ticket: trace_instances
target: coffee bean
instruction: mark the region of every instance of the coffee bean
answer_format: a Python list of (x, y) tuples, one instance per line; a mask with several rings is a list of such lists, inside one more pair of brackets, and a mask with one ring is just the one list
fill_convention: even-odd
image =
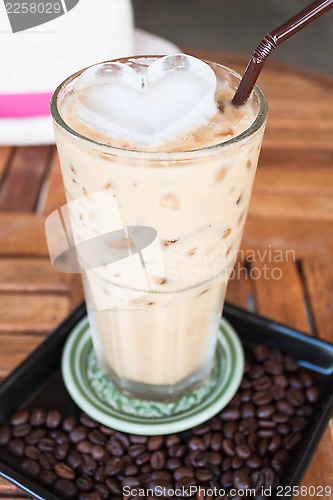
[(234, 487), (238, 489), (242, 489), (244, 490), (250, 487), (251, 483), (251, 480), (249, 474), (241, 469), (233, 473), (232, 478)]
[(252, 434), (248, 436), (248, 445), (251, 451), (254, 452), (257, 450), (258, 442), (259, 444), (259, 439), (257, 435), (256, 434)]
[(208, 453), (204, 451), (197, 450), (193, 452), (189, 455), (189, 459), (192, 466), (197, 468), (198, 467), (204, 467), (206, 466), (208, 462), (208, 458), (209, 454)]
[(273, 397), (270, 391), (258, 391), (253, 394), (252, 402), (257, 406), (262, 406), (270, 404), (273, 398)]
[(281, 374), (282, 375), (275, 375), (273, 378), (274, 384), (283, 388), (286, 388), (289, 384), (288, 379), (285, 375)]
[(246, 466), (250, 468), (251, 469), (257, 469), (261, 466), (262, 462), (261, 458), (256, 454), (252, 454), (246, 461)]
[(53, 471), (49, 470), (42, 470), (38, 478), (41, 483), (47, 486), (50, 486), (54, 484), (57, 479), (57, 478), (56, 474)]
[(208, 481), (213, 478), (213, 474), (211, 470), (203, 468), (199, 469), (197, 469), (196, 474), (196, 479), (201, 483), (207, 481)]
[(6, 446), (11, 438), (12, 433), (11, 432), (11, 428), (8, 426), (4, 426), (0, 428), (0, 446)]
[(48, 412), (46, 416), (46, 426), (51, 429), (53, 429), (57, 428), (61, 424), (62, 416), (59, 411), (55, 410), (52, 410)]
[(80, 472), (84, 475), (93, 476), (97, 469), (97, 462), (89, 455), (82, 455), (83, 462), (80, 466)]
[(286, 435), (290, 433), (291, 430), (289, 425), (287, 424), (279, 424), (277, 427), (277, 429), (278, 433), (282, 435)]
[(290, 377), (289, 382), (290, 386), (298, 389), (302, 389), (303, 387), (303, 382), (301, 378), (299, 377)]
[(163, 447), (164, 441), (164, 440), (163, 436), (157, 436), (159, 435), (155, 436), (151, 436), (148, 440), (147, 443), (147, 447), (149, 451), (155, 451), (159, 450)]
[(258, 452), (260, 456), (260, 457), (264, 457), (268, 448), (269, 443), (269, 439), (268, 438), (264, 438), (262, 439), (261, 439), (258, 445)]
[(84, 413), (82, 413), (79, 419), (81, 424), (86, 427), (91, 428), (97, 428), (99, 425), (100, 424), (93, 419), (93, 418), (88, 415)]
[(102, 498), (108, 498), (109, 494), (108, 488), (105, 485), (106, 493), (107, 491), (107, 496), (102, 497), (101, 493), (97, 491), (89, 492), (90, 493), (82, 492), (81, 492), (79, 496), (79, 500), (102, 500)]
[(38, 460), (40, 455), (40, 452), (36, 446), (28, 445), (30, 446), (25, 447), (24, 453), (26, 457), (30, 458), (32, 460)]
[(283, 447), (287, 450), (290, 450), (296, 447), (300, 441), (301, 439), (301, 433), (293, 433), (283, 438), (282, 443)]
[(75, 473), (73, 469), (63, 462), (59, 462), (54, 466), (54, 470), (58, 477), (62, 478), (63, 479), (71, 480), (75, 478)]
[(283, 372), (284, 367), (282, 363), (277, 361), (271, 360), (273, 359), (267, 359), (264, 364), (264, 368), (267, 374), (274, 375), (281, 375)]
[[(96, 470), (95, 474), (94, 475), (94, 480), (97, 482), (104, 482), (105, 480), (106, 475), (103, 464), (102, 466), (101, 464)], [(102, 463), (104, 462), (99, 462)]]
[(319, 393), (317, 388), (315, 387), (311, 387), (306, 390), (306, 396), (307, 400), (311, 403), (317, 403), (319, 398)]
[(236, 422), (225, 422), (227, 423), (223, 423), (222, 431), (225, 438), (232, 439), (235, 433), (236, 431), (237, 433), (237, 426)]
[(92, 479), (88, 476), (79, 476), (75, 483), (77, 487), (80, 491), (89, 491), (92, 487), (93, 484)]
[(308, 372), (302, 372), (299, 374), (299, 378), (302, 380), (303, 384), (303, 387), (307, 388), (311, 387), (314, 383), (313, 378)]
[(296, 362), (289, 356), (285, 356), (284, 359), (284, 366), (287, 372), (295, 372), (298, 370), (298, 366)]
[(22, 410), (13, 414), (10, 420), (11, 425), (15, 427), (16, 426), (20, 425), (25, 424), (29, 421), (29, 418), (30, 414), (28, 410)]
[(107, 476), (113, 476), (117, 475), (122, 469), (123, 467), (123, 460), (117, 457), (113, 457), (106, 463), (105, 468), (105, 472)]
[(264, 391), (270, 389), (272, 385), (272, 381), (271, 378), (266, 375), (267, 376), (262, 376), (254, 380), (252, 384), (253, 389), (257, 391)]
[(67, 435), (63, 432), (59, 430), (53, 430), (49, 433), (51, 438), (54, 439), (57, 444), (68, 443), (69, 443), (69, 440)]
[(27, 424), (21, 424), (14, 427), (12, 433), (14, 437), (19, 438), (27, 436), (30, 433), (32, 429), (30, 425), (31, 424), (25, 423)]
[[(94, 444), (102, 446), (106, 443), (107, 439), (108, 438), (99, 431), (100, 430), (94, 429), (88, 433), (88, 440), (89, 440)], [(119, 438), (117, 441), (119, 442)]]
[[(119, 457), (123, 455), (124, 454), (124, 450), (122, 445), (120, 441), (114, 437), (112, 436), (109, 440), (106, 445), (106, 449), (111, 455)], [(140, 447), (144, 449), (145, 449), (145, 447), (141, 445), (134, 445), (129, 448), (130, 449), (128, 450), (133, 449), (136, 447)], [(132, 453), (131, 456), (135, 456)]]
[(298, 417), (294, 417), (291, 421), (291, 427), (293, 432), (297, 432), (301, 431), (306, 428), (307, 424), (308, 426), (308, 421), (306, 418)]
[(275, 429), (259, 429), (258, 432), (258, 436), (262, 438), (270, 438), (274, 436), (275, 434)]
[(144, 464), (148, 464), (146, 463), (150, 461), (150, 454), (147, 452), (145, 452), (137, 457), (136, 456), (135, 462), (138, 466), (142, 466)]
[(153, 469), (158, 470), (164, 469), (163, 468), (165, 464), (165, 459), (164, 455), (162, 451), (154, 451), (150, 457), (150, 463)]
[(168, 435), (166, 438), (166, 439), (165, 443), (167, 447), (171, 447), (171, 446), (179, 444), (181, 441), (180, 437), (177, 435)]
[(280, 401), (277, 401), (276, 406), (279, 412), (287, 414), (288, 416), (292, 416), (294, 414), (295, 410), (293, 406), (288, 401), (284, 400)]
[(217, 433), (215, 434), (214, 434), (211, 440), (210, 446), (213, 451), (218, 451), (221, 449), (222, 443), (222, 435)]
[(268, 358), (269, 354), (269, 350), (267, 346), (265, 345), (260, 344), (260, 345), (255, 346), (253, 350), (254, 357), (257, 361), (261, 362), (266, 360)]
[(122, 493), (122, 488), (119, 482), (114, 478), (107, 478), (106, 481), (106, 485), (109, 489), (112, 494), (117, 495), (121, 495)]
[(70, 500), (76, 497), (78, 492), (77, 486), (72, 482), (68, 480), (63, 479), (58, 479), (55, 483), (54, 485), (54, 489), (55, 493), (61, 497), (61, 498), (66, 500)]
[(73, 416), (69, 416), (65, 418), (62, 425), (63, 430), (67, 432), (70, 432), (76, 427), (77, 423), (77, 419)]
[[(166, 495), (163, 495), (163, 489), (165, 488), (166, 492), (167, 491), (172, 488), (172, 483), (166, 481), (160, 480), (151, 480), (148, 484), (148, 488), (158, 493), (158, 497), (151, 497), (151, 500), (157, 498), (158, 498)], [(162, 492), (162, 496), (161, 494)]]
[(281, 447), (282, 441), (281, 437), (278, 435), (274, 435), (270, 442), (268, 446), (268, 450), (270, 453), (274, 453)]
[(235, 455), (235, 449), (233, 441), (229, 439), (224, 439), (222, 442), (222, 449), (227, 456), (232, 457)]
[(47, 452), (44, 453), (40, 451), (38, 459), (43, 469), (48, 470), (53, 470), (54, 462), (53, 464), (54, 460), (51, 458), (50, 460), (50, 457), (53, 457)]
[(166, 468), (173, 471), (173, 470), (177, 470), (178, 468), (182, 466), (182, 461), (176, 458), (168, 458), (166, 462)]
[(20, 439), (14, 439), (10, 441), (9, 441), (7, 446), (7, 450), (13, 455), (17, 457), (21, 457), (24, 455), (25, 445), (24, 441)]
[(83, 440), (85, 441), (80, 441), (76, 446), (77, 451), (81, 453), (88, 454), (90, 454), (93, 446), (93, 444), (89, 441)]
[(27, 437), (26, 435), (25, 442), (29, 445), (37, 445), (41, 439), (45, 437), (46, 435), (46, 431), (43, 429), (34, 429)]
[(98, 461), (103, 459), (105, 452), (105, 451), (102, 446), (98, 445), (93, 445), (92, 449), (91, 450), (91, 454), (92, 458)]
[(252, 398), (252, 390), (248, 389), (244, 390), (243, 389), (240, 393), (242, 403), (243, 402), (250, 402)]
[(241, 445), (245, 445), (247, 441), (245, 436), (240, 432), (237, 432), (234, 437), (235, 444), (238, 446)]
[(196, 486), (196, 484), (197, 484), (195, 479), (191, 477), (184, 477), (175, 482), (175, 488), (178, 489), (184, 489), (186, 492), (186, 490)]
[(239, 419), (241, 415), (240, 410), (236, 408), (227, 408), (223, 410), (219, 415), (222, 421), (234, 421)]
[(286, 391), (286, 397), (287, 399), (293, 406), (298, 407), (304, 404), (305, 402), (305, 398), (303, 393), (300, 389), (291, 388)]
[(256, 414), (255, 407), (251, 402), (247, 402), (243, 404), (241, 408), (241, 418), (244, 419), (251, 418), (255, 417), (255, 412)]
[(265, 477), (263, 471), (261, 470), (255, 470), (251, 475), (252, 485), (256, 492), (258, 493), (264, 485), (265, 481)]
[(91, 498), (88, 500), (106, 500), (108, 499), (110, 495), (109, 490), (104, 484), (97, 482), (94, 486), (96, 490), (96, 493), (92, 493), (91, 495), (95, 495), (95, 499)]
[(74, 444), (76, 444), (86, 439), (87, 437), (88, 432), (86, 427), (80, 426), (76, 427), (69, 433), (69, 440)]
[(272, 418), (274, 422), (278, 423), (278, 424), (282, 423), (286, 423), (290, 420), (290, 416), (285, 413), (278, 412), (274, 414)]
[[(214, 417), (213, 417), (210, 422), (210, 427), (213, 432), (221, 432), (222, 428), (222, 422), (219, 418), (218, 416)], [(240, 401), (241, 403), (241, 398)]]
[(266, 405), (262, 406), (259, 406), (256, 413), (259, 418), (267, 419), (273, 415), (274, 412), (275, 414), (275, 407), (272, 405)]
[(274, 471), (270, 468), (266, 467), (268, 468), (263, 469), (264, 477), (264, 485), (266, 488), (270, 488), (274, 486), (275, 480), (275, 475)]
[(313, 407), (309, 404), (306, 404), (301, 406), (296, 409), (296, 415), (299, 416), (304, 417), (308, 417), (312, 415), (313, 411)]
[(245, 445), (240, 445), (236, 446), (235, 450), (238, 457), (245, 460), (249, 458), (251, 455), (251, 451), (249, 447)]
[(180, 467), (175, 471), (173, 476), (176, 481), (181, 479), (185, 477), (188, 477), (193, 478), (195, 475), (194, 471), (192, 468), (186, 467)]
[(222, 473), (221, 480), (222, 487), (226, 489), (231, 487), (233, 483), (232, 476), (233, 473), (229, 470)]
[(27, 459), (22, 462), (21, 467), (24, 474), (30, 477), (35, 478), (39, 475), (41, 471), (41, 467), (39, 463), (37, 461), (29, 459)]
[(280, 386), (273, 386), (271, 389), (271, 393), (274, 400), (277, 401), (283, 400), (285, 397), (285, 389)]
[(277, 427), (277, 423), (276, 422), (272, 420), (268, 420), (260, 419), (258, 422), (260, 428), (265, 429), (274, 429)]
[(30, 415), (30, 424), (34, 427), (39, 427), (45, 424), (46, 418), (46, 411), (43, 409), (33, 409)]
[[(168, 452), (170, 457), (175, 458), (182, 458), (186, 453), (186, 446), (184, 445), (172, 445), (174, 446), (170, 446)], [(201, 450), (196, 450), (199, 451)]]
[[(260, 365), (254, 365), (250, 370), (248, 373), (248, 376), (252, 379), (257, 379), (262, 378), (265, 372), (265, 370), (263, 366), (259, 364)], [(254, 383), (252, 383), (252, 386), (255, 387)]]
[(69, 444), (67, 443), (62, 443), (58, 445), (57, 445), (55, 449), (55, 457), (59, 460), (64, 460), (66, 457), (69, 451)]
[(45, 437), (38, 442), (38, 447), (42, 452), (46, 452), (53, 451), (56, 445), (56, 444), (53, 439)]
[(239, 394), (237, 392), (235, 395), (229, 403), (228, 406), (229, 409), (234, 408), (239, 408), (241, 404), (241, 399)]
[(70, 466), (72, 468), (75, 470), (83, 464), (83, 459), (81, 454), (76, 450), (71, 450), (68, 455), (67, 458), (67, 462)]
[(243, 433), (243, 434), (247, 436), (247, 435), (252, 434), (257, 430), (258, 426), (258, 422), (253, 418), (249, 418), (242, 420), (239, 424), (239, 431)]

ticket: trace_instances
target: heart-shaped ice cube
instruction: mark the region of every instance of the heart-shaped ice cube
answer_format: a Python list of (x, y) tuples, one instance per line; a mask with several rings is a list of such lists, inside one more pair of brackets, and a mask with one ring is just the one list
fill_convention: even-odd
[(167, 56), (154, 60), (150, 65), (109, 62), (96, 65), (89, 68), (79, 77), (75, 87), (76, 110), (80, 120), (90, 127), (101, 129), (108, 134), (120, 136), (137, 143), (152, 144), (160, 142), (191, 129), (195, 124), (216, 112), (215, 98), (216, 75), (209, 65), (198, 59), (191, 56), (181, 54)]

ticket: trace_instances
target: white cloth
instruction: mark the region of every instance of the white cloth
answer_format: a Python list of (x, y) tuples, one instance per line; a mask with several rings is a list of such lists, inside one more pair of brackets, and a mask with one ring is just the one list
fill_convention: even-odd
[[(55, 142), (52, 124), (50, 117), (14, 119), (0, 119), (0, 145), (29, 145), (52, 144)], [(169, 54), (181, 52), (179, 48), (170, 42), (161, 38), (136, 28), (134, 36), (134, 55), (147, 54)], [(102, 61), (103, 59), (95, 58), (93, 62)], [(63, 79), (73, 72), (69, 71), (63, 77)], [(58, 84), (62, 79), (58, 77), (56, 81)], [(111, 57), (104, 57), (105, 61)], [(84, 64), (80, 67), (83, 67), (87, 64)]]

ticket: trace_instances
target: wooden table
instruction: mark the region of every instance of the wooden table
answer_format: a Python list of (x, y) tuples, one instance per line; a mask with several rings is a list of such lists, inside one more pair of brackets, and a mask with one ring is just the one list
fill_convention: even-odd
[[(333, 114), (333, 79), (275, 63), (267, 63), (259, 82), (268, 99), (270, 110), (269, 118), (242, 247), (245, 255), (236, 267), (238, 277), (230, 281), (227, 300), (233, 303), (332, 342), (333, 338)], [(0, 148), (0, 377), (4, 378), (83, 298), (79, 277), (54, 272), (50, 265), (44, 231), (44, 218), (65, 202), (57, 154), (54, 146), (29, 147), (14, 148), (9, 146)], [(304, 485), (329, 485), (333, 488), (333, 451), (331, 430), (328, 427), (303, 481)], [(192, 51), (193, 55), (220, 62), (243, 72), (247, 60), (242, 57), (209, 51)], [(0, 498), (24, 498), (24, 494), (5, 480), (0, 480)], [(277, 262), (277, 255), (282, 255), (283, 262)]]

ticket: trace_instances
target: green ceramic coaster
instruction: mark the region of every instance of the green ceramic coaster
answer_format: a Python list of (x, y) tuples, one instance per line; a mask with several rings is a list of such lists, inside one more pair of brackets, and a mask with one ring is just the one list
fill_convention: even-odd
[(244, 362), (243, 350), (237, 334), (228, 322), (222, 317), (219, 332), (214, 366), (210, 379), (201, 386), (189, 394), (172, 403), (163, 403), (125, 397), (103, 372), (99, 366), (92, 344), (87, 316), (76, 325), (70, 334), (66, 342), (62, 358), (62, 372), (64, 381), (68, 391), (75, 403), (85, 412), (104, 425), (129, 433), (150, 435), (176, 433), (197, 426), (215, 415), (227, 405), (237, 391), (243, 374)]

